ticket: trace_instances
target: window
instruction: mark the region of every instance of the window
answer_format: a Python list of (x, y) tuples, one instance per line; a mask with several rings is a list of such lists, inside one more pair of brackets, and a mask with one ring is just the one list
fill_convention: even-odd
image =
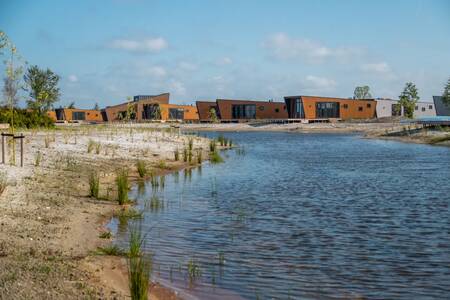
[(367, 103), (367, 108), (371, 108), (371, 103)]
[(279, 113), (279, 108), (275, 108), (275, 112), (278, 113)]
[(244, 104), (242, 105), (232, 105), (232, 119), (255, 119), (256, 117), (256, 105), (252, 104)]
[(426, 109), (427, 108), (423, 107), (421, 108), (422, 112), (426, 111)]
[(359, 106), (358, 109), (358, 111), (361, 111), (359, 112), (363, 111), (363, 107), (361, 106)]
[(343, 104), (343, 108), (346, 109), (348, 109), (348, 104)]
[(316, 118), (338, 118), (340, 117), (339, 104), (338, 102), (317, 102), (316, 105)]
[(73, 112), (72, 115), (72, 120), (83, 120), (87, 119), (85, 117), (85, 112)]
[(418, 106), (415, 106), (415, 110), (417, 111), (418, 110)]
[(183, 109), (173, 108), (169, 108), (169, 119), (172, 120), (183, 120), (184, 118), (184, 111)]
[(430, 110), (434, 108), (433, 107), (432, 105), (429, 105), (429, 108)]

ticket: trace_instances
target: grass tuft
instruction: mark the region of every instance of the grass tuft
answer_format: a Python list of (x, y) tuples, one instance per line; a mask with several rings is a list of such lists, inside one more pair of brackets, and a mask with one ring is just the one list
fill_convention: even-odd
[(0, 171), (0, 195), (4, 192), (8, 184), (7, 181), (7, 173), (2, 171)]
[(39, 167), (42, 159), (42, 153), (39, 151), (37, 151), (35, 155), (35, 161), (34, 165), (37, 167)]
[(94, 171), (92, 171), (89, 175), (89, 187), (90, 197), (93, 197), (97, 199), (99, 198), (99, 190), (100, 182), (98, 173)]
[(96, 143), (91, 139), (89, 139), (87, 147), (87, 152), (90, 153), (94, 150), (95, 146)]
[(129, 291), (130, 290), (131, 299), (136, 300), (147, 300), (149, 287), (150, 274), (152, 266), (152, 261), (151, 256), (147, 256), (143, 255), (141, 250), (143, 243), (143, 237), (140, 228), (131, 228), (128, 258)]
[(136, 163), (137, 170), (140, 177), (142, 178), (146, 176), (147, 174), (146, 166), (144, 161), (140, 160), (139, 159)]
[(124, 168), (122, 169), (121, 169), (117, 172), (116, 181), (118, 197), (117, 199), (120, 206), (121, 205), (125, 204), (129, 201), (128, 197), (129, 185), (128, 174), (128, 170)]
[(215, 151), (210, 154), (210, 159), (211, 163), (215, 164), (222, 163), (224, 160), (223, 159), (218, 152), (219, 151)]

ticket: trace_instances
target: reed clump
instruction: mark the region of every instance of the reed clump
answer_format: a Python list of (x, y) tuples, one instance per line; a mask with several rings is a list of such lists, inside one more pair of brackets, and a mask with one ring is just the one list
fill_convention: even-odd
[(92, 171), (89, 175), (89, 187), (90, 197), (93, 197), (97, 199), (99, 198), (99, 192), (100, 182), (98, 173), (94, 171)]
[(197, 153), (197, 160), (198, 164), (201, 164), (203, 159), (202, 158), (202, 149), (199, 149)]
[(174, 159), (175, 161), (179, 161), (179, 149), (177, 148), (174, 152)]
[(128, 197), (129, 185), (128, 174), (128, 170), (124, 168), (117, 171), (116, 181), (118, 197), (117, 199), (119, 204), (122, 205), (128, 202), (129, 201)]
[(130, 234), (129, 248), (128, 257), (128, 262), (129, 287), (131, 299), (136, 300), (147, 300), (148, 298), (149, 283), (150, 279), (150, 274), (152, 266), (152, 261), (151, 256), (147, 256), (143, 254), (141, 249), (143, 244), (144, 239), (141, 232), (141, 229), (132, 228)]
[(192, 283), (196, 280), (201, 277), (201, 270), (199, 264), (194, 260), (196, 259), (191, 258), (188, 262), (187, 267), (187, 271), (189, 279), (189, 282)]
[(147, 175), (147, 171), (146, 166), (144, 161), (140, 160), (139, 159), (136, 163), (136, 167), (139, 175), (142, 179), (143, 178)]
[(210, 159), (211, 163), (215, 164), (222, 163), (224, 160), (223, 159), (218, 152), (219, 151), (215, 151), (211, 153), (210, 154)]

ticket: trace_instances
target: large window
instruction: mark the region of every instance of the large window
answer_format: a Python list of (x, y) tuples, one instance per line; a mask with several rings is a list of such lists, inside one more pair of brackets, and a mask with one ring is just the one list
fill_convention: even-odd
[(152, 120), (157, 119), (155, 120), (160, 120), (161, 118), (161, 113), (160, 109), (159, 104), (144, 104), (143, 106), (142, 115), (142, 119)]
[(169, 111), (169, 119), (172, 120), (183, 120), (184, 118), (184, 110), (182, 109), (174, 108), (170, 108)]
[(301, 99), (295, 99), (295, 113), (294, 118), (305, 118), (303, 106)]
[(339, 118), (340, 116), (339, 103), (337, 102), (317, 102), (316, 105), (316, 118)]
[(243, 104), (241, 105), (232, 105), (232, 119), (255, 119), (256, 117), (256, 105), (252, 104)]
[(86, 112), (72, 112), (72, 120), (86, 120), (85, 113)]

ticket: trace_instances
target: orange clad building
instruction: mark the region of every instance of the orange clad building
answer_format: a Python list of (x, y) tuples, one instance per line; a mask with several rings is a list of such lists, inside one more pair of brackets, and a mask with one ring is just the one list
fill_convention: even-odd
[(197, 107), (190, 105), (165, 104), (159, 104), (161, 115), (161, 121), (176, 121), (197, 122), (199, 118)]
[(284, 96), (289, 119), (338, 119), (342, 120), (359, 119), (370, 119), (376, 117), (376, 101), (372, 99), (361, 100), (340, 98), (325, 97), (311, 96)]
[(46, 113), (57, 122), (67, 121), (68, 122), (103, 122), (102, 114), (99, 110), (79, 109), (59, 108), (52, 112)]

